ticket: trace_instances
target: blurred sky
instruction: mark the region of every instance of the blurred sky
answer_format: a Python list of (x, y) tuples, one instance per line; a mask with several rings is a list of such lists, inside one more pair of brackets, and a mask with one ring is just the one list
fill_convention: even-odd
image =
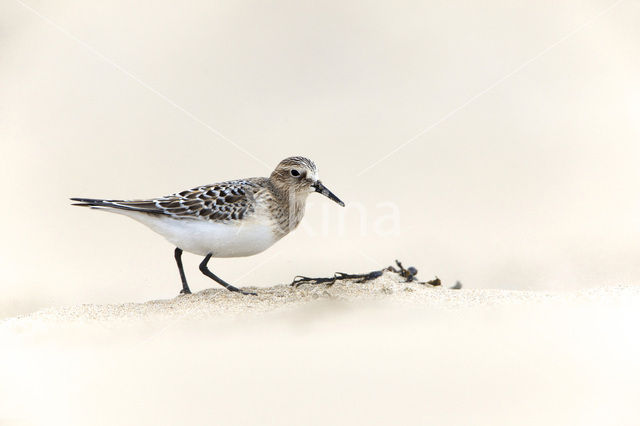
[[(303, 227), (260, 255), (248, 258), (214, 260), (210, 265), (217, 274), (236, 285), (268, 285), (289, 281), (296, 275), (327, 275), (335, 271), (362, 272), (384, 267), (397, 258), (417, 267), (423, 280), (437, 274), (447, 284), (459, 279), (468, 287), (529, 288), (571, 288), (640, 281), (640, 167), (640, 1), (409, 2), (193, 1), (88, 2), (7, 0), (0, 3), (0, 183), (3, 196), (0, 255), (2, 311), (23, 311), (50, 304), (129, 301), (174, 297), (180, 288), (171, 245), (139, 224), (124, 217), (69, 207), (68, 197), (140, 198), (164, 195), (202, 184), (242, 177), (267, 175), (281, 158), (302, 154), (316, 160), (324, 183), (348, 204), (345, 210), (319, 196), (311, 196)], [(186, 273), (194, 291), (215, 285), (198, 272), (196, 256), (185, 256)], [(375, 223), (397, 207), (398, 232), (380, 236)]]

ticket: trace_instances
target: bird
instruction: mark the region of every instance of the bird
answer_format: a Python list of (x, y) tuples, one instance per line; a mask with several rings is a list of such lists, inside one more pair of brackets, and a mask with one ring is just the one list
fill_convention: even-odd
[(179, 294), (191, 294), (182, 263), (182, 255), (184, 251), (204, 257), (199, 266), (201, 272), (228, 290), (246, 295), (256, 295), (256, 293), (244, 291), (228, 283), (212, 273), (208, 266), (210, 258), (226, 258), (252, 256), (266, 250), (298, 226), (303, 217), (307, 198), (313, 192), (321, 193), (344, 208), (344, 203), (319, 181), (318, 170), (314, 162), (302, 156), (294, 156), (283, 159), (268, 177), (256, 177), (232, 180), (200, 186), (169, 195), (156, 198), (135, 200), (70, 198), (72, 205), (92, 208), (125, 215), (145, 225), (175, 246), (174, 257), (178, 268), (182, 286)]

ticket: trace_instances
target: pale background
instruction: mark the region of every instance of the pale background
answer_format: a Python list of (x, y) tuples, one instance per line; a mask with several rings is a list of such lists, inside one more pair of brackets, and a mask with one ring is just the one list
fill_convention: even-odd
[[(215, 260), (211, 266), (220, 276), (237, 285), (269, 285), (290, 281), (295, 274), (326, 275), (336, 271), (363, 272), (389, 265), (396, 257), (419, 268), (423, 280), (438, 274), (447, 284), (459, 279), (469, 288), (560, 289), (638, 282), (640, 278), (639, 138), (640, 134), (640, 5), (639, 1), (379, 2), (170, 2), (56, 2), (3, 0), (0, 4), (0, 183), (2, 192), (0, 314), (8, 315), (56, 304), (138, 301), (176, 296), (180, 284), (170, 245), (142, 226), (123, 217), (69, 207), (68, 196), (128, 198), (157, 196), (215, 181), (266, 174), (283, 157), (302, 154), (316, 160), (324, 183), (352, 208), (343, 211), (325, 198), (313, 195), (303, 228), (266, 252), (252, 258)], [(397, 205), (401, 222), (398, 234), (382, 236), (374, 232), (374, 220), (387, 211), (378, 202)], [(198, 290), (214, 285), (197, 271), (198, 258), (186, 255), (185, 262), (192, 289)], [(356, 208), (364, 205), (368, 219), (363, 236)], [(338, 232), (338, 214), (346, 214), (346, 233)], [(389, 154), (426, 128), (426, 132), (387, 158)]]

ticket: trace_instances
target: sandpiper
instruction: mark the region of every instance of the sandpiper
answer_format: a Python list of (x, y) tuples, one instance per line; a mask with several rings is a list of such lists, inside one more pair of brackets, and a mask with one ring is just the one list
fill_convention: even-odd
[(298, 226), (304, 214), (307, 196), (313, 192), (319, 192), (342, 206), (343, 202), (319, 181), (316, 164), (307, 158), (296, 156), (282, 160), (268, 178), (260, 177), (235, 180), (201, 186), (163, 197), (144, 200), (128, 200), (71, 198), (75, 205), (89, 207), (126, 215), (144, 224), (176, 246), (174, 253), (182, 284), (181, 294), (190, 294), (181, 259), (183, 251), (205, 256), (199, 267), (202, 273), (231, 291), (254, 295), (236, 288), (213, 274), (207, 266), (211, 257), (242, 257), (261, 253)]

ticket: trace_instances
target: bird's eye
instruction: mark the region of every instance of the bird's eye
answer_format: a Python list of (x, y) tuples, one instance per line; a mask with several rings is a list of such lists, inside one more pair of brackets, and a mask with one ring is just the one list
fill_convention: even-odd
[(290, 172), (292, 176), (296, 177), (300, 176), (300, 172), (298, 170), (292, 169)]

